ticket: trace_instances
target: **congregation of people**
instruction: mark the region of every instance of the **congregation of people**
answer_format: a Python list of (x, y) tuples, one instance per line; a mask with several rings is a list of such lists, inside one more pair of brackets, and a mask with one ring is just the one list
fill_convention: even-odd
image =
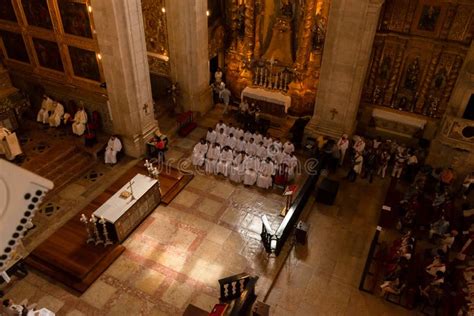
[(272, 188), (273, 184), (284, 185), (295, 177), (297, 170), (298, 160), (294, 153), (296, 147), (289, 141), (283, 143), (278, 139), (274, 139), (257, 131), (253, 133), (238, 127), (234, 127), (232, 123), (226, 124), (221, 120), (214, 129), (209, 128), (205, 138), (201, 139), (194, 147), (192, 157), (192, 165), (199, 167), (203, 167), (207, 174), (223, 175), (236, 183), (242, 183), (247, 186), (255, 185), (261, 188), (267, 189)]

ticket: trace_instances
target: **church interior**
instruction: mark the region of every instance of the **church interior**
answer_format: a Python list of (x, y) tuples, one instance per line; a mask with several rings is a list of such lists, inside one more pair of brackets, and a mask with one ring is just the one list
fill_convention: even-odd
[(2, 0), (0, 10), (0, 315), (257, 315), (474, 315), (474, 146), (474, 2), (468, 0)]

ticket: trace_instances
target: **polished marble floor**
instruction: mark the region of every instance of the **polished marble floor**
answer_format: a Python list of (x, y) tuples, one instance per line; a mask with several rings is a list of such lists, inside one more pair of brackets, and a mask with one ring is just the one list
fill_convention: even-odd
[[(310, 226), (308, 246), (286, 247), (278, 258), (269, 258), (264, 252), (259, 235), (261, 228), (260, 215), (266, 214), (275, 228), (281, 221), (278, 214), (284, 203), (284, 198), (274, 191), (265, 191), (233, 184), (222, 177), (197, 175), (170, 205), (158, 207), (125, 242), (126, 250), (96, 282), (82, 295), (72, 293), (61, 285), (33, 271), (28, 276), (5, 289), (6, 296), (18, 301), (26, 298), (61, 315), (180, 315), (189, 302), (209, 311), (218, 300), (218, 279), (242, 272), (258, 275), (257, 298), (271, 305), (271, 315), (409, 315), (410, 312), (386, 302), (379, 297), (359, 292), (357, 288), (370, 241), (377, 223), (379, 211), (388, 183), (378, 178), (372, 185), (360, 179), (354, 184), (342, 181), (335, 205), (327, 206), (310, 201), (303, 215)], [(166, 158), (180, 164), (179, 159), (188, 157), (193, 145), (205, 131), (205, 127), (214, 125), (219, 115), (215, 112), (203, 120), (198, 128), (185, 139), (174, 139)], [(334, 176), (338, 179), (343, 177), (343, 172)]]

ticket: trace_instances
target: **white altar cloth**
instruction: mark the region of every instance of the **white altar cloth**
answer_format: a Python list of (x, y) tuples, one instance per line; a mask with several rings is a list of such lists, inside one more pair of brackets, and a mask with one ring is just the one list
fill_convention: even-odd
[(103, 216), (105, 220), (113, 224), (131, 207), (136, 203), (138, 199), (146, 193), (157, 181), (157, 180), (141, 174), (137, 174), (131, 181), (133, 181), (132, 188), (135, 199), (133, 201), (131, 196), (125, 199), (121, 198), (120, 195), (123, 191), (130, 191), (129, 182), (120, 189), (101, 206), (92, 214), (99, 218)]
[(283, 93), (275, 91), (269, 91), (261, 88), (245, 87), (241, 94), (241, 99), (248, 97), (253, 99), (260, 100), (271, 103), (282, 105), (285, 109), (286, 114), (291, 105), (291, 97), (283, 94)]
[(376, 119), (378, 118), (383, 120), (397, 122), (405, 125), (409, 125), (420, 129), (424, 129), (425, 125), (427, 124), (427, 120), (406, 115), (399, 114), (392, 111), (385, 110), (381, 109), (373, 109), (372, 114), (372, 116)]

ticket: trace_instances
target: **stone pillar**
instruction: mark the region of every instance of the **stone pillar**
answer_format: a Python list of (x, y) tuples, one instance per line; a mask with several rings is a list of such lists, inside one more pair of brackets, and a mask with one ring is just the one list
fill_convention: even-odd
[(145, 153), (145, 144), (157, 127), (157, 122), (154, 118), (153, 105), (147, 57), (141, 5), (141, 0), (92, 0), (92, 4), (97, 37), (101, 55), (109, 102), (110, 112), (114, 133), (118, 134), (122, 141), (126, 155), (138, 157)]
[(180, 90), (180, 95), (178, 99), (179, 106), (186, 111), (190, 110), (205, 113), (210, 109), (212, 105), (211, 92), (209, 84), (209, 64), (208, 41), (207, 0), (180, 1), (174, 0), (166, 0), (165, 5), (167, 17), (167, 26), (169, 42), (170, 58), (171, 80), (178, 82)]
[(329, 12), (328, 25), (322, 61), (320, 80), (315, 105), (315, 110), (306, 130), (311, 135), (321, 134), (333, 137), (339, 137), (343, 132), (352, 133), (356, 125), (356, 117), (367, 68), (370, 60), (371, 52), (383, 0), (333, 0)]

